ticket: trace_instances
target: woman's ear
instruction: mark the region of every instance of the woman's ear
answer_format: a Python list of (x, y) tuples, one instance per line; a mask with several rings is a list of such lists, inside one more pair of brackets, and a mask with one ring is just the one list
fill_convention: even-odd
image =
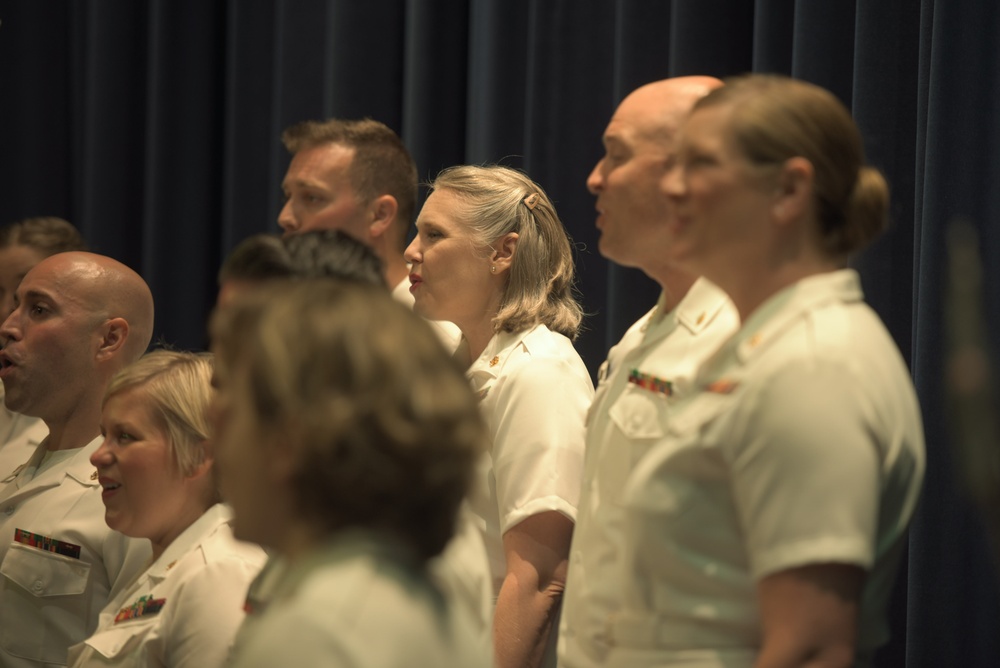
[(499, 274), (509, 269), (516, 251), (517, 244), (519, 237), (517, 233), (511, 232), (500, 238), (492, 247), (494, 251), (490, 259), (491, 267), (496, 267), (495, 273)]
[(814, 169), (810, 161), (801, 157), (794, 157), (785, 161), (778, 176), (778, 180), (775, 199), (772, 208), (773, 216), (779, 225), (784, 225), (799, 219), (806, 215), (813, 205), (814, 186)]

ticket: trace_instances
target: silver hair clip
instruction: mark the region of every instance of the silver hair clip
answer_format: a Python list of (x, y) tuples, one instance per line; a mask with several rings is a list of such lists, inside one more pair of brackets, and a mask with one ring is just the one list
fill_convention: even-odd
[(529, 210), (533, 211), (537, 205), (539, 197), (539, 193), (536, 192), (531, 194), (526, 197), (523, 201)]

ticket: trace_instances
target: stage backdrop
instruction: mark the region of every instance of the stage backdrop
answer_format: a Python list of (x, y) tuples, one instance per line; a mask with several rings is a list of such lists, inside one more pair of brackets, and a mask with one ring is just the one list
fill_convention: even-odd
[[(453, 163), (499, 162), (524, 169), (549, 191), (578, 247), (579, 287), (590, 317), (578, 347), (593, 372), (626, 327), (656, 300), (656, 287), (643, 275), (611, 265), (596, 253), (593, 203), (584, 179), (601, 153), (600, 135), (616, 103), (630, 90), (653, 79), (686, 74), (733, 75), (748, 71), (784, 73), (826, 86), (851, 107), (865, 135), (869, 160), (885, 171), (893, 190), (892, 230), (857, 261), (869, 301), (882, 315), (913, 370), (925, 415), (929, 456), (927, 483), (893, 611), (895, 638), (882, 655), (882, 666), (1000, 666), (1000, 618), (996, 582), (979, 520), (959, 487), (944, 402), (945, 228), (958, 217), (978, 228), (985, 257), (998, 257), (1000, 229), (1000, 4), (987, 0), (331, 0), (0, 0), (0, 222), (36, 215), (58, 215), (77, 223), (94, 249), (130, 264), (150, 282), (157, 304), (157, 337), (176, 346), (202, 348), (220, 260), (239, 240), (252, 233), (276, 230), (280, 181), (289, 159), (277, 139), (284, 126), (306, 119), (371, 116), (396, 129), (412, 151), (424, 179)], [(999, 314), (996, 261), (984, 267), (989, 314)]]

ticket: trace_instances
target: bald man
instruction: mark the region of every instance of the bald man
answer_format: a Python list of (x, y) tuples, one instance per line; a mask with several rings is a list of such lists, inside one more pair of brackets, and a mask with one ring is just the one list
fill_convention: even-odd
[(639, 268), (660, 285), (662, 292), (657, 305), (630, 328), (599, 370), (599, 384), (587, 426), (584, 480), (572, 545), (559, 639), (559, 665), (568, 668), (606, 666), (607, 652), (615, 643), (615, 620), (620, 608), (621, 577), (617, 573), (622, 531), (621, 495), (629, 474), (642, 454), (663, 436), (672, 404), (690, 388), (696, 369), (738, 328), (738, 316), (725, 294), (707, 281), (682, 273), (662, 260), (671, 241), (669, 201), (659, 193), (659, 183), (672, 165), (676, 133), (696, 101), (722, 82), (709, 77), (684, 77), (654, 82), (635, 90), (620, 103), (603, 136), (605, 153), (588, 178), (587, 187), (597, 198), (599, 249), (603, 256), (623, 266)]
[(88, 458), (101, 442), (99, 427), (103, 394), (113, 374), (143, 354), (152, 336), (153, 300), (147, 285), (135, 272), (114, 260), (87, 252), (59, 253), (40, 262), (25, 275), (15, 293), (16, 307), (0, 328), (0, 336), (8, 341), (0, 353), (0, 370), (7, 408), (43, 420), (50, 433), (0, 491), (0, 665), (7, 667), (64, 665), (68, 646), (86, 639), (95, 628), (99, 613), (111, 597), (136, 576), (150, 556), (149, 541), (130, 539), (106, 527), (98, 477)]

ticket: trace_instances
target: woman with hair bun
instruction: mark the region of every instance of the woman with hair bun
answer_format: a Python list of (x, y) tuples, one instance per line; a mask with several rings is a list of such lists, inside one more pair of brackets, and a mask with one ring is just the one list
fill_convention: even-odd
[(831, 93), (810, 84), (776, 76), (753, 75), (729, 81), (697, 103), (681, 131), (675, 165), (662, 185), (676, 211), (670, 260), (691, 273), (705, 276), (729, 294), (741, 317), (741, 328), (700, 371), (697, 381), (702, 391), (680, 406), (663, 439), (636, 467), (623, 495), (627, 517), (623, 579), (628, 607), (610, 624), (616, 647), (609, 666), (684, 665), (727, 666), (869, 665), (876, 648), (887, 640), (886, 607), (922, 480), (925, 458), (919, 405), (904, 361), (878, 316), (864, 303), (857, 273), (845, 267), (847, 258), (880, 234), (886, 218), (888, 191), (881, 174), (865, 165), (860, 133), (844, 106)]
[(516, 170), (498, 166), (456, 166), (440, 172), (416, 221), (417, 235), (406, 251), (415, 311), (427, 319), (452, 321), (463, 332), (456, 356), (464, 366), (478, 396), (492, 441), (470, 504), (482, 523), (497, 599), (493, 631), (497, 667), (554, 666), (555, 628), (564, 584), (582, 474), (585, 416), (594, 392), (590, 376), (573, 345), (583, 313), (573, 294), (574, 266), (570, 241), (551, 201), (538, 184)]

